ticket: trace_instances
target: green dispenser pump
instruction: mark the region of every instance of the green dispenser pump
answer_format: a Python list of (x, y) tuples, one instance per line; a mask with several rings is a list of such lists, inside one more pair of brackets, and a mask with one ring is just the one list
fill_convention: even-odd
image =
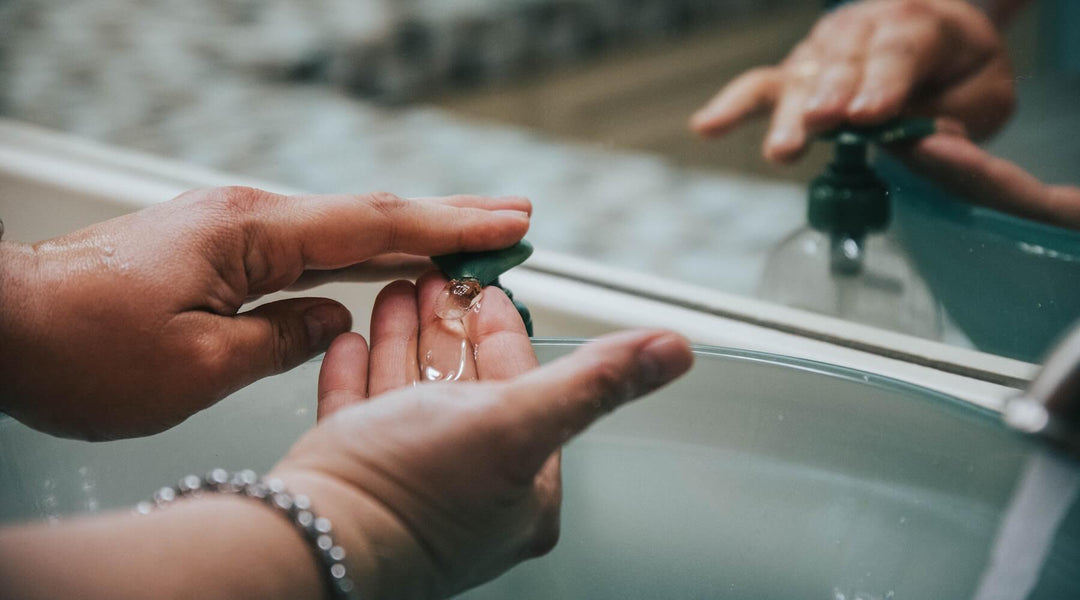
[(823, 172), (810, 183), (807, 198), (807, 225), (790, 234), (770, 253), (758, 293), (763, 299), (853, 321), (938, 340), (944, 329), (942, 311), (904, 252), (888, 233), (891, 215), (890, 189), (871, 166), (870, 146), (917, 140), (934, 132), (934, 122), (928, 119), (899, 119), (872, 127), (845, 127), (820, 136), (834, 145), (833, 157)]
[(533, 254), (533, 247), (528, 241), (522, 240), (512, 246), (500, 250), (471, 253), (461, 253), (432, 257), (433, 261), (447, 279), (461, 281), (471, 279), (476, 281), (483, 287), (491, 285), (498, 287), (504, 291), (514, 304), (524, 323), (529, 336), (533, 336), (533, 326), (530, 312), (524, 304), (514, 298), (511, 290), (502, 286), (498, 278), (504, 273), (526, 261)]
[(915, 140), (934, 133), (934, 125), (931, 119), (901, 119), (876, 127), (838, 129), (821, 137), (834, 143), (834, 155), (824, 172), (812, 181), (809, 188), (807, 216), (810, 226), (830, 237), (830, 267), (835, 273), (858, 274), (864, 266), (866, 235), (886, 231), (890, 220), (890, 205), (888, 188), (869, 165), (869, 145), (873, 143), (884, 144)]

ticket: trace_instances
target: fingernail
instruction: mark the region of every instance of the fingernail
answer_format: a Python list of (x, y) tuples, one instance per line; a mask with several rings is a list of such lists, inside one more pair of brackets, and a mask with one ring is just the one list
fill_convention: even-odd
[(804, 108), (808, 112), (818, 111), (828, 106), (832, 106), (838, 103), (843, 99), (838, 91), (826, 89), (815, 94), (807, 101)]
[(946, 117), (936, 118), (934, 124), (935, 128), (935, 132), (952, 136), (967, 137), (966, 127), (960, 121)]
[(340, 306), (333, 304), (320, 304), (307, 310), (303, 315), (303, 319), (307, 334), (309, 345), (312, 351), (326, 349), (334, 338), (348, 328), (349, 324), (344, 322), (342, 318), (344, 312)]
[(848, 108), (848, 113), (859, 113), (864, 111), (870, 107), (873, 101), (873, 97), (870, 93), (864, 92), (858, 95), (851, 103)]
[(528, 220), (530, 217), (529, 213), (523, 211), (511, 210), (498, 210), (494, 212), (499, 215), (521, 219)]
[(792, 129), (780, 129), (773, 132), (768, 139), (768, 145), (771, 147), (786, 147), (794, 144), (796, 135)]
[(726, 123), (724, 118), (726, 111), (724, 106), (707, 106), (693, 114), (690, 119), (691, 128), (716, 127)]
[(649, 387), (655, 387), (666, 383), (688, 370), (693, 361), (693, 356), (689, 349), (689, 345), (686, 339), (676, 334), (665, 334), (653, 340), (639, 350), (637, 357), (640, 382)]

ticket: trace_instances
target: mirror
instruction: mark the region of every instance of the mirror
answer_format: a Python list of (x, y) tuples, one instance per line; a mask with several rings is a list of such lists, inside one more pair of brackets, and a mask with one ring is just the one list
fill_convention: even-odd
[[(528, 195), (536, 207), (531, 239), (539, 248), (1027, 362), (1037, 362), (1060, 330), (1080, 316), (1080, 237), (1075, 228), (1038, 223), (1055, 217), (997, 197), (1001, 186), (965, 196), (956, 193), (956, 180), (913, 169), (894, 150), (870, 153), (873, 168), (888, 191), (889, 219), (862, 240), (807, 226), (808, 188), (831, 160), (832, 143), (816, 142), (793, 164), (776, 165), (761, 158), (768, 122), (757, 120), (714, 140), (690, 134), (688, 119), (728, 82), (748, 69), (780, 63), (825, 14), (823, 4), (788, 0), (393, 0), (165, 1), (149, 3), (126, 0), (67, 4), (20, 0), (0, 4), (0, 108), (6, 116), (218, 169), (316, 192), (388, 190), (407, 197), (465, 192)], [(1018, 97), (1018, 111), (1007, 121), (992, 113), (968, 115), (990, 154), (1013, 162), (1044, 183), (1080, 185), (1080, 41), (1080, 4), (1066, 0), (984, 0), (972, 3), (994, 16), (1013, 68), (1003, 77)], [(859, 25), (840, 22), (824, 39), (856, 38)], [(918, 89), (970, 75), (963, 64)], [(845, 256), (866, 259), (851, 274), (835, 267)], [(931, 60), (942, 62), (963, 48), (940, 48)], [(829, 64), (803, 62), (808, 79)]]

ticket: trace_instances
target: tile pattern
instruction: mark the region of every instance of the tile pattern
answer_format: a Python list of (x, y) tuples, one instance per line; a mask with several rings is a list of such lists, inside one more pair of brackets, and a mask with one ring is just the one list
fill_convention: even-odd
[[(532, 238), (538, 246), (746, 294), (754, 293), (767, 250), (802, 221), (802, 192), (797, 186), (741, 176), (681, 169), (658, 157), (552, 140), (522, 129), (462, 120), (432, 108), (383, 106), (358, 100), (331, 86), (281, 77), (298, 68), (295, 60), (306, 55), (315, 36), (304, 28), (321, 28), (333, 39), (346, 39), (364, 28), (358, 8), (397, 3), (352, 1), (352, 19), (326, 20), (345, 0), (263, 3), (254, 25), (247, 26), (255, 3), (240, 1), (121, 0), (54, 5), (26, 0), (7, 0), (0, 28), (0, 100), (7, 115), (109, 142), (315, 191), (390, 191), (411, 197), (464, 192), (529, 195), (537, 206)], [(467, 3), (438, 0), (447, 9)]]

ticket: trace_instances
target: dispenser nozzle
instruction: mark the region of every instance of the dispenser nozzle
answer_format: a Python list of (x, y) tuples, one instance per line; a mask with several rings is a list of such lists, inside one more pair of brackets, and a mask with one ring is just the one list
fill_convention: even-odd
[(831, 270), (836, 274), (853, 275), (861, 272), (865, 252), (864, 241), (867, 234), (886, 230), (890, 220), (890, 205), (887, 187), (869, 164), (869, 146), (874, 143), (885, 144), (917, 139), (934, 133), (934, 121), (927, 119), (901, 119), (870, 128), (843, 128), (824, 134), (823, 138), (834, 142), (834, 156), (824, 172), (812, 181), (809, 189), (808, 220), (813, 228), (831, 236)]
[(533, 247), (528, 241), (522, 240), (516, 244), (507, 248), (487, 252), (461, 253), (432, 257), (434, 263), (449, 280), (475, 280), (482, 286), (494, 285), (504, 290), (519, 312), (529, 335), (533, 336), (533, 326), (530, 312), (524, 304), (514, 299), (511, 291), (501, 286), (499, 276), (528, 259), (533, 254)]
[(844, 275), (856, 275), (862, 271), (865, 254), (864, 239), (860, 239), (844, 234), (833, 234), (830, 239), (831, 246), (830, 251), (830, 268), (832, 272)]

